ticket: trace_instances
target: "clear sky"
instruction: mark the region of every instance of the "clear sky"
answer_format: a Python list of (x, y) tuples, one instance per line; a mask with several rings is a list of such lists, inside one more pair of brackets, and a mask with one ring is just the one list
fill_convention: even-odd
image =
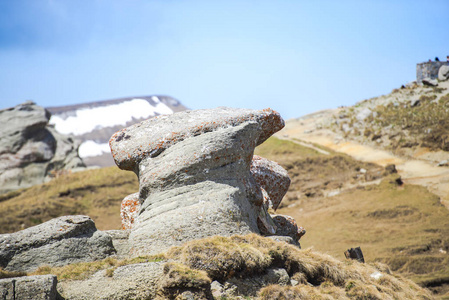
[(279, 111), (286, 119), (296, 117), (322, 109), (354, 104), (358, 101), (387, 93), (416, 78), (416, 64), (438, 56), (443, 61), (449, 53), (449, 0), (417, 1), (411, 0), (331, 1), (241, 1), (108, 0), (0, 0), (0, 108), (10, 107), (30, 99), (43, 106), (58, 106), (123, 97), (160, 94), (173, 96), (192, 109), (226, 106), (248, 108), (272, 108)]

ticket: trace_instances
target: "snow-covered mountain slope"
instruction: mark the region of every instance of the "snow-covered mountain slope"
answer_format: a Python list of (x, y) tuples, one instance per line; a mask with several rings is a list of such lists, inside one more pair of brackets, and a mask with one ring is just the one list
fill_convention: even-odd
[(57, 131), (63, 134), (72, 135), (81, 142), (79, 149), (79, 154), (88, 166), (110, 166), (114, 165), (108, 143), (109, 139), (113, 133), (123, 128), (158, 115), (169, 114), (180, 111), (187, 110), (187, 108), (174, 98), (167, 96), (144, 96), (142, 97), (133, 97), (102, 101), (87, 103), (76, 105), (46, 108), (52, 113), (50, 124), (54, 126)]

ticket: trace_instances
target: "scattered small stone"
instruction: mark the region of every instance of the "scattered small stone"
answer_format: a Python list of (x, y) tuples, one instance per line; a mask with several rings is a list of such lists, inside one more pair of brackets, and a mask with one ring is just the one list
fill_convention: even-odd
[(422, 81), (423, 84), (429, 86), (438, 86), (438, 81), (436, 79), (424, 78)]
[(375, 272), (371, 274), (370, 273), (370, 277), (376, 280), (378, 280), (383, 277), (383, 274), (377, 271)]
[(363, 121), (371, 115), (372, 115), (372, 111), (368, 108), (366, 108), (362, 109), (356, 116), (356, 119), (361, 122)]
[(440, 161), (438, 164), (438, 166), (443, 167), (449, 166), (449, 160), (442, 160), (444, 161)]
[(364, 257), (362, 251), (360, 247), (355, 247), (357, 248), (351, 248), (345, 251), (344, 253), (346, 258), (356, 260), (362, 263), (364, 263), (365, 262)]
[(421, 102), (420, 99), (413, 99), (411, 100), (410, 101), (410, 106), (413, 107), (419, 106)]

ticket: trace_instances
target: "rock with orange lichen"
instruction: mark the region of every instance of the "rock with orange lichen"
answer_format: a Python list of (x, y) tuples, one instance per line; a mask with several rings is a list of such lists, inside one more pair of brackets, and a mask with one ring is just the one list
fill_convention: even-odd
[[(111, 137), (110, 144), (115, 162), (121, 169), (134, 171), (139, 179), (139, 194), (124, 200), (122, 204), (122, 223), (125, 228), (131, 228), (129, 239), (134, 254), (160, 252), (171, 246), (180, 244), (186, 241), (216, 235), (227, 236), (253, 232), (274, 235), (278, 230), (267, 211), (268, 205), (263, 194), (278, 206), (288, 184), (279, 165), (257, 157), (257, 162), (251, 171), (254, 148), (284, 126), (284, 122), (277, 112), (270, 109), (260, 110), (225, 108), (212, 109), (182, 112), (171, 115), (153, 118), (121, 130)], [(272, 185), (268, 180), (277, 180)], [(278, 183), (282, 181), (282, 187), (278, 188)]]
[(288, 190), (291, 181), (286, 170), (279, 165), (275, 162), (259, 156), (254, 155), (252, 160), (251, 169), (251, 173), (260, 187), (267, 193), (264, 199), (267, 203), (269, 207), (271, 207), (275, 210), (277, 209), (283, 198)]
[(258, 135), (256, 139), (256, 145), (263, 143), (267, 138), (284, 127), (284, 121), (277, 112), (270, 109), (261, 110), (239, 109), (223, 107), (214, 109), (210, 109), (187, 111), (181, 112), (171, 115), (164, 115), (155, 117), (123, 129), (114, 134), (109, 141), (112, 154), (116, 163), (121, 169), (135, 171), (141, 160), (158, 156), (162, 152), (172, 146), (188, 138), (230, 127), (234, 127), (246, 122), (255, 122), (261, 127)]
[[(250, 172), (261, 190), (264, 201), (264, 207), (262, 207), (258, 217), (258, 226), (262, 233), (267, 234), (275, 234), (277, 230), (276, 227), (267, 211), (270, 208), (277, 209), (288, 189), (290, 184), (290, 179), (286, 170), (284, 169), (277, 163), (256, 155), (254, 155), (250, 167)], [(140, 209), (139, 193), (134, 193), (124, 198), (121, 204), (121, 221), (123, 229), (131, 229)]]
[(122, 229), (131, 229), (133, 226), (135, 217), (138, 215), (138, 211), (140, 208), (139, 192), (128, 195), (124, 198), (121, 203), (121, 211), (120, 209), (121, 221)]
[(306, 230), (302, 227), (298, 226), (294, 218), (291, 217), (286, 215), (271, 215), (272, 218), (276, 226), (276, 235), (281, 236), (287, 236), (291, 237), (294, 241), (298, 241), (306, 232)]

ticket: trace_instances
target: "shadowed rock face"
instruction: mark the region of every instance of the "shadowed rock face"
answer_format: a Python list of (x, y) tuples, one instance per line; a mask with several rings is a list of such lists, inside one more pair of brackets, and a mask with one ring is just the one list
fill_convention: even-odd
[(27, 102), (8, 109), (0, 110), (0, 194), (17, 189), (23, 188), (42, 183), (61, 172), (77, 168), (85, 167), (77, 152), (78, 146), (70, 137), (59, 134), (52, 128), (47, 126), (51, 114), (48, 111), (32, 102)]
[[(138, 175), (140, 186), (139, 195), (135, 194), (124, 200), (122, 207), (122, 218), (126, 216), (124, 228), (132, 228), (130, 236), (131, 245), (136, 253), (154, 253), (189, 240), (216, 235), (229, 236), (235, 234), (245, 234), (250, 232), (275, 234), (277, 230), (273, 221), (267, 211), (269, 197), (271, 202), (278, 204), (288, 188), (289, 180), (281, 179), (285, 186), (285, 191), (273, 192), (271, 183), (263, 183), (264, 176), (269, 178), (267, 169), (281, 167), (274, 163), (260, 163), (251, 170), (254, 148), (284, 126), (284, 122), (278, 113), (269, 109), (260, 111), (244, 109), (219, 108), (215, 109), (182, 112), (167, 116), (156, 117), (124, 129), (113, 135), (110, 140), (111, 149), (116, 163), (121, 169), (134, 171)], [(268, 189), (265, 201), (262, 184)], [(258, 174), (257, 181), (251, 172)]]

